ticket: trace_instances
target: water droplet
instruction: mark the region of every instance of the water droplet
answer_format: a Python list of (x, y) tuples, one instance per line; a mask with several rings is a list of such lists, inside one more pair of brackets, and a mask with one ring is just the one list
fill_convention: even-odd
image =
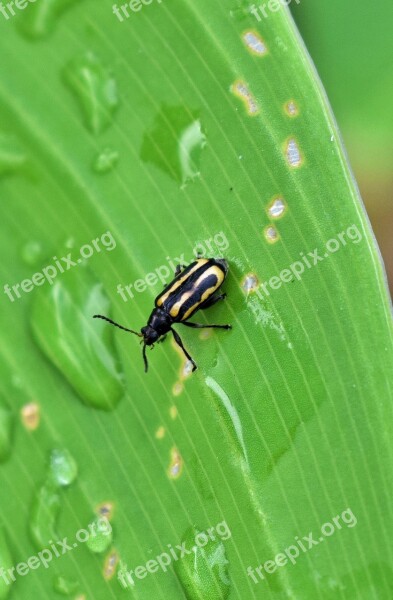
[(257, 56), (262, 56), (267, 54), (267, 48), (265, 43), (261, 37), (257, 32), (253, 31), (247, 31), (243, 33), (242, 38), (245, 44), (252, 54), (259, 55)]
[(245, 293), (248, 294), (255, 291), (258, 287), (259, 283), (257, 276), (253, 273), (248, 273), (243, 279), (241, 285), (242, 288)]
[(45, 253), (41, 243), (37, 241), (30, 241), (23, 246), (21, 250), (21, 257), (23, 261), (26, 265), (34, 267), (42, 263), (45, 257)]
[(61, 595), (68, 596), (76, 592), (79, 586), (78, 582), (71, 580), (61, 575), (57, 575), (55, 579), (53, 585), (54, 590)]
[(276, 243), (279, 239), (279, 235), (275, 227), (273, 226), (269, 226), (265, 228), (264, 233), (266, 240), (270, 243)]
[(158, 439), (163, 439), (165, 435), (165, 428), (162, 426), (160, 426), (157, 430), (155, 434), (155, 437)]
[(268, 213), (270, 217), (275, 218), (279, 218), (283, 216), (286, 211), (287, 206), (286, 205), (285, 201), (281, 198), (275, 198), (270, 204), (268, 207)]
[(33, 305), (31, 323), (34, 339), (42, 351), (64, 376), (86, 405), (107, 410), (115, 408), (123, 393), (123, 379), (118, 367), (117, 353), (115, 348), (112, 328), (106, 326), (105, 322), (92, 318), (95, 313), (110, 314), (109, 300), (100, 285), (86, 267), (79, 267), (60, 275), (51, 286), (47, 285), (36, 290)]
[(21, 33), (30, 38), (37, 39), (47, 36), (54, 28), (59, 15), (65, 10), (77, 2), (77, 0), (41, 0), (27, 9), (18, 19), (18, 26)]
[(105, 559), (103, 572), (104, 578), (105, 580), (109, 580), (112, 579), (116, 571), (117, 566), (119, 562), (119, 556), (116, 550), (112, 550)]
[(284, 105), (284, 109), (287, 115), (292, 118), (298, 116), (299, 114), (299, 109), (295, 101), (294, 100), (290, 100)]
[(78, 101), (84, 114), (86, 124), (92, 133), (99, 134), (113, 121), (113, 114), (119, 103), (116, 83), (111, 73), (92, 52), (88, 52), (83, 55), (77, 57), (70, 61), (64, 70), (64, 81), (74, 94)]
[(296, 168), (300, 167), (303, 161), (299, 147), (295, 139), (290, 139), (286, 142), (285, 149), (285, 153), (287, 160), (289, 164), (292, 168)]
[(100, 174), (104, 174), (110, 172), (114, 168), (118, 161), (119, 157), (119, 153), (111, 148), (106, 148), (100, 152), (95, 159), (93, 165), (93, 170)]
[(238, 80), (231, 86), (231, 90), (234, 95), (240, 98), (243, 102), (246, 108), (247, 112), (251, 116), (255, 116), (259, 114), (260, 110), (257, 102), (255, 98), (252, 94), (247, 85), (244, 81)]
[(172, 448), (171, 453), (171, 461), (168, 470), (168, 476), (172, 479), (177, 479), (181, 475), (183, 467), (183, 461), (181, 456), (177, 448)]
[(236, 408), (225, 391), (218, 383), (216, 380), (209, 376), (205, 380), (207, 386), (215, 393), (214, 400), (219, 399), (218, 408), (225, 424), (225, 429), (234, 441), (236, 447), (243, 467), (249, 471), (249, 467), (247, 451), (244, 441), (243, 428)]
[(230, 17), (234, 19), (236, 21), (244, 21), (251, 13), (251, 7), (248, 0), (241, 0), (239, 1), (238, 2), (238, 6), (235, 7), (229, 11), (229, 13)]
[(48, 545), (49, 541), (59, 539), (55, 529), (58, 515), (61, 504), (60, 496), (57, 489), (48, 482), (40, 487), (35, 497), (29, 523), (30, 531), (33, 541), (38, 549), (44, 548)]
[(60, 488), (70, 485), (74, 480), (77, 474), (77, 467), (75, 462), (68, 450), (64, 449), (61, 450), (55, 449), (51, 453), (47, 475), (45, 481), (38, 490), (34, 500), (29, 525), (31, 535), (34, 542), (39, 549), (45, 548), (51, 540), (55, 540), (59, 537), (56, 532), (56, 523), (61, 504)]
[[(229, 562), (226, 556), (225, 547), (222, 540), (210, 540), (206, 534), (200, 534), (200, 536), (204, 535), (208, 542), (202, 548), (195, 545), (196, 536), (200, 533), (196, 528), (192, 528), (186, 532), (182, 539), (186, 544), (186, 548), (192, 548), (192, 552), (174, 563), (175, 572), (183, 588), (187, 600), (199, 600), (203, 599), (216, 600), (226, 600), (230, 594), (231, 586), (228, 571)], [(200, 543), (202, 546), (202, 539)]]
[[(1, 526), (0, 531), (0, 564), (2, 569), (6, 572), (15, 564), (12, 558), (8, 543), (3, 529)], [(11, 577), (2, 576), (0, 579), (0, 599), (5, 600), (11, 592), (12, 585), (14, 582)]]
[(35, 403), (34, 401), (23, 406), (20, 411), (21, 419), (23, 424), (27, 430), (32, 431), (36, 430), (40, 423), (40, 408), (39, 404)]
[(87, 540), (86, 544), (90, 551), (94, 553), (103, 553), (111, 545), (113, 537), (112, 533), (112, 529), (110, 525), (108, 520), (104, 517), (99, 517), (101, 518), (96, 518), (94, 522), (89, 527), (95, 528)]
[(67, 449), (55, 449), (51, 452), (50, 461), (50, 470), (51, 478), (55, 485), (62, 487), (68, 486), (76, 479), (78, 470), (76, 462)]
[(5, 460), (9, 457), (11, 450), (12, 440), (12, 436), (14, 421), (14, 416), (11, 410), (4, 404), (0, 406), (0, 460), (1, 462)]
[(27, 156), (16, 137), (10, 134), (0, 132), (0, 176), (11, 174), (23, 170), (27, 162)]
[(202, 130), (202, 125), (197, 111), (193, 111), (183, 106), (171, 106), (163, 105), (155, 119), (152, 129), (144, 137), (141, 152), (141, 157), (145, 162), (153, 164), (178, 182), (184, 187), (188, 183), (194, 181), (200, 174), (201, 153), (206, 144), (206, 137)]

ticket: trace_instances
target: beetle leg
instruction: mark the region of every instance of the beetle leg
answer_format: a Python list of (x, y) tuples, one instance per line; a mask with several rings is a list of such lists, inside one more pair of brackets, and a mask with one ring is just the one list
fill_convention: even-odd
[(167, 334), (163, 335), (157, 342), (157, 344), (159, 344), (165, 341), (166, 337)]
[(228, 329), (232, 329), (232, 325), (227, 325), (201, 324), (189, 322), (180, 322), (181, 324), (191, 328), (198, 328), (196, 329), (203, 328), (220, 328), (228, 330)]
[(148, 363), (146, 353), (146, 343), (145, 345), (144, 343), (142, 352), (145, 368), (145, 373), (147, 373), (148, 369)]
[(224, 294), (214, 295), (212, 296), (201, 305), (199, 309), (203, 310), (212, 306), (217, 302), (226, 298), (227, 293), (222, 293)]
[(175, 276), (178, 276), (181, 272), (183, 270), (186, 268), (185, 265), (180, 265), (180, 264), (176, 266), (175, 272)]
[(181, 339), (178, 333), (172, 328), (171, 329), (171, 330), (174, 336), (174, 338), (176, 342), (182, 350), (185, 355), (189, 361), (191, 361), (193, 367), (192, 371), (194, 371), (198, 368), (196, 364), (185, 348)]

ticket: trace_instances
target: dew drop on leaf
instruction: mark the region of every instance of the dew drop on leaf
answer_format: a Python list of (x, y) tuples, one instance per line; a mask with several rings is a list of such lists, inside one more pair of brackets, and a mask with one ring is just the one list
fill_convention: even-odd
[(91, 552), (96, 553), (101, 553), (105, 551), (111, 545), (113, 537), (112, 533), (112, 529), (107, 519), (103, 517), (95, 519), (93, 523), (94, 529), (87, 540), (86, 545)]
[[(175, 572), (183, 588), (187, 600), (199, 600), (203, 599), (216, 600), (224, 600), (228, 597), (231, 590), (231, 586), (228, 571), (229, 562), (226, 557), (225, 547), (223, 541), (219, 539), (212, 540), (205, 534), (203, 534), (208, 541), (203, 547), (198, 547), (194, 545), (195, 539), (199, 532), (197, 529), (193, 528), (187, 531), (183, 539), (188, 549), (192, 548), (192, 552), (174, 563)], [(198, 543), (202, 545), (202, 540)]]
[(55, 485), (62, 487), (70, 485), (76, 478), (78, 470), (76, 462), (68, 450), (64, 449), (54, 449), (51, 454), (50, 461), (50, 472), (51, 478)]
[(96, 173), (100, 174), (104, 174), (110, 172), (114, 168), (117, 163), (119, 158), (119, 154), (117, 151), (110, 148), (104, 148), (96, 157), (93, 164), (93, 169)]
[(59, 539), (55, 528), (58, 515), (61, 505), (60, 495), (57, 488), (49, 483), (44, 483), (39, 489), (35, 497), (29, 521), (29, 527), (32, 539), (38, 549), (43, 549), (48, 545), (49, 541)]
[(80, 399), (88, 406), (108, 410), (115, 408), (123, 393), (123, 379), (117, 358), (112, 329), (103, 321), (91, 318), (98, 313), (110, 315), (110, 303), (101, 285), (85, 267), (76, 265), (73, 269), (58, 276), (51, 285), (47, 283), (35, 291), (31, 317), (31, 325), (34, 338), (38, 346), (74, 389)]
[(54, 590), (58, 593), (64, 596), (69, 596), (77, 591), (79, 585), (77, 581), (71, 580), (66, 577), (62, 575), (58, 575), (55, 579), (53, 585)]
[(96, 55), (91, 52), (88, 52), (71, 60), (65, 68), (63, 72), (65, 82), (76, 98), (84, 115), (85, 121), (88, 128), (92, 133), (97, 134), (101, 133), (112, 121), (114, 113), (119, 103), (118, 97), (117, 84), (110, 71), (107, 67), (103, 65)]
[(145, 134), (141, 150), (141, 157), (144, 162), (151, 163), (180, 183), (182, 187), (196, 179), (200, 174), (201, 153), (206, 144), (206, 137), (203, 131), (198, 112), (190, 110), (183, 106), (170, 106), (164, 105), (156, 116), (152, 129)]
[(45, 257), (44, 250), (41, 243), (37, 241), (32, 240), (23, 245), (21, 249), (21, 257), (24, 263), (29, 266), (36, 266), (42, 263)]
[(38, 39), (47, 36), (55, 28), (56, 22), (63, 11), (75, 4), (77, 4), (77, 0), (40, 0), (31, 6), (29, 2), (28, 10), (25, 10), (20, 16), (18, 20), (18, 27), (21, 33), (27, 37), (33, 39)]
[(61, 505), (61, 500), (60, 489), (71, 484), (75, 480), (77, 473), (77, 466), (73, 458), (67, 449), (55, 449), (51, 452), (47, 474), (44, 482), (38, 490), (34, 499), (31, 513), (29, 521), (29, 527), (32, 538), (38, 549), (46, 548), (50, 540), (55, 540), (59, 537), (56, 532), (56, 524)]

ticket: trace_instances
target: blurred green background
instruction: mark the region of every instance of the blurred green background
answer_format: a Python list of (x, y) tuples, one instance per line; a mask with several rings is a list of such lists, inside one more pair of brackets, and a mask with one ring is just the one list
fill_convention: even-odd
[(392, 166), (393, 162), (393, 38), (392, 34), (393, 18), (393, 5), (391, 0), (379, 0), (375, 2), (331, 0), (324, 2), (320, 0), (299, 0), (299, 5), (292, 0), (291, 7), (294, 17), (324, 85), (340, 129), (356, 179), (384, 260), (391, 292), (393, 292), (393, 204), (392, 200), (393, 182)]

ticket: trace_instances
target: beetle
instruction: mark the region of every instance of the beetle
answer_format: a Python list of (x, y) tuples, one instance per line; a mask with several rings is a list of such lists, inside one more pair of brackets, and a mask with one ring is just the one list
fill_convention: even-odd
[(142, 338), (143, 346), (142, 352), (146, 373), (148, 369), (148, 363), (146, 355), (146, 348), (160, 342), (167, 333), (171, 331), (176, 342), (192, 365), (192, 371), (196, 371), (197, 365), (185, 348), (177, 331), (172, 327), (176, 322), (192, 328), (210, 328), (231, 329), (231, 325), (209, 325), (187, 322), (198, 310), (206, 309), (226, 297), (225, 293), (221, 294), (217, 293), (224, 281), (228, 272), (228, 265), (226, 259), (216, 258), (198, 258), (187, 266), (177, 265), (174, 278), (155, 299), (155, 306), (149, 318), (146, 326), (142, 327), (140, 333), (122, 326), (105, 316), (96, 314), (92, 317), (102, 319), (123, 330), (134, 334)]

